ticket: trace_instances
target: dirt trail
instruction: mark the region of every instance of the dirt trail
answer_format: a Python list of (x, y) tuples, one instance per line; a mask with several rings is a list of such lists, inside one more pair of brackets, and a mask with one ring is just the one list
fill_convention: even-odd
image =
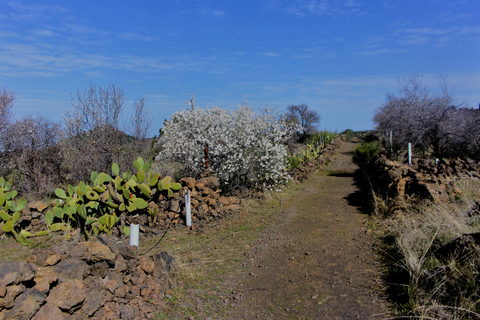
[(374, 239), (369, 230), (369, 218), (352, 205), (352, 200), (359, 191), (354, 184), (353, 173), (357, 167), (351, 162), (351, 151), (356, 147), (356, 143), (344, 143), (334, 161), (321, 172), (317, 172), (302, 184), (303, 192), (297, 197), (282, 204), (282, 210), (276, 214), (275, 223), (271, 224), (261, 236), (253, 249), (246, 253), (247, 261), (244, 272), (236, 276), (236, 298), (239, 300), (229, 315), (230, 319), (382, 319), (389, 317), (387, 303), (381, 295), (381, 277), (378, 264), (372, 245)]

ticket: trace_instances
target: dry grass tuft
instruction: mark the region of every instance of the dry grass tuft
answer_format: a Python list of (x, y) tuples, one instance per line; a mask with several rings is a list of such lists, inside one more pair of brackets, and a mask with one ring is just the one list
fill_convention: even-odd
[(372, 201), (371, 199), (372, 214), (375, 216), (385, 216), (389, 211), (390, 210), (385, 200), (374, 192), (372, 188)]
[(393, 249), (391, 255), (397, 260), (394, 266), (399, 272), (407, 275), (407, 281), (400, 286), (408, 300), (402, 307), (408, 310), (408, 315), (422, 318), (449, 319), (478, 319), (480, 292), (478, 288), (480, 284), (480, 260), (478, 255), (464, 252), (469, 248), (462, 247), (462, 242), (458, 239), (464, 239), (468, 235), (480, 232), (479, 213), (471, 209), (480, 200), (480, 181), (476, 179), (463, 179), (457, 183), (457, 187), (462, 191), (462, 196), (456, 204), (443, 204), (431, 203), (415, 208), (406, 204), (403, 209), (403, 214), (396, 215), (387, 221)]

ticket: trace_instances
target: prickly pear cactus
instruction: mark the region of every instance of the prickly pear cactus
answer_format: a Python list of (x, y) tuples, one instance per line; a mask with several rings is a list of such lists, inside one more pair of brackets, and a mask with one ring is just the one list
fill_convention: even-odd
[(22, 210), (26, 207), (27, 203), (27, 199), (14, 200), (18, 194), (16, 190), (12, 190), (11, 184), (2, 177), (0, 180), (0, 215), (1, 223), (0, 221), (1, 230), (6, 233), (11, 233), (15, 238), (19, 242), (24, 244), (27, 243), (27, 239), (31, 236), (31, 233), (25, 230), (19, 231), (16, 224), (20, 218)]
[(76, 222), (83, 231), (86, 237), (103, 232), (109, 233), (118, 222), (120, 215), (124, 212), (131, 214), (138, 212), (144, 212), (153, 217), (158, 213), (156, 209), (150, 209), (147, 204), (155, 197), (156, 193), (161, 192), (171, 197), (173, 192), (181, 189), (181, 185), (174, 182), (169, 176), (162, 179), (159, 174), (151, 170), (152, 158), (147, 163), (140, 157), (133, 163), (138, 172), (134, 173), (128, 171), (121, 174), (117, 163), (112, 164), (112, 176), (105, 173), (92, 172), (90, 179), (90, 185), (81, 181), (76, 187), (68, 186), (67, 190), (56, 188), (55, 193), (58, 198), (56, 206), (46, 213), (47, 225), (51, 231), (69, 229), (66, 220)]

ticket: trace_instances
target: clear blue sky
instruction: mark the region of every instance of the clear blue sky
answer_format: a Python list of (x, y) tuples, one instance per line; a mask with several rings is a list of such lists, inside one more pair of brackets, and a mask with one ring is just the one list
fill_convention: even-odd
[(70, 107), (71, 94), (87, 88), (93, 83), (104, 86), (114, 82), (126, 92), (129, 108), (136, 98), (144, 96), (153, 119), (152, 135), (157, 133), (164, 120), (174, 112), (187, 107), (183, 102), (194, 94), (200, 107), (215, 106), (235, 109), (245, 98), (254, 107), (274, 106), (283, 112), (289, 104), (305, 103), (322, 115), (321, 128), (340, 131), (349, 128), (356, 130), (371, 129), (374, 110), (385, 101), (385, 93), (397, 91), (397, 78), (423, 73), (424, 84), (436, 89), (438, 75), (445, 76), (459, 99), (476, 108), (480, 101), (480, 1), (412, 0), (270, 0), (218, 1), (208, 0), (110, 1), (0, 0), (0, 86), (17, 94), (15, 113), (18, 119), (27, 114), (42, 115), (60, 122), (62, 113)]

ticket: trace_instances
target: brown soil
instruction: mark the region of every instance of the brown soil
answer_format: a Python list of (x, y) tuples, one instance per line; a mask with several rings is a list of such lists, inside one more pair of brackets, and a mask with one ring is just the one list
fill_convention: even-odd
[(353, 174), (357, 167), (351, 161), (351, 151), (356, 147), (355, 143), (344, 143), (334, 161), (321, 172), (317, 172), (301, 185), (304, 190), (281, 205), (281, 210), (259, 238), (256, 245), (246, 254), (248, 258), (244, 270), (232, 278), (238, 303), (229, 311), (228, 319), (239, 319), (383, 319), (388, 317), (389, 309), (383, 293), (381, 275), (374, 247), (375, 238), (372, 234), (370, 218), (353, 205), (351, 200), (359, 190), (355, 187)]

